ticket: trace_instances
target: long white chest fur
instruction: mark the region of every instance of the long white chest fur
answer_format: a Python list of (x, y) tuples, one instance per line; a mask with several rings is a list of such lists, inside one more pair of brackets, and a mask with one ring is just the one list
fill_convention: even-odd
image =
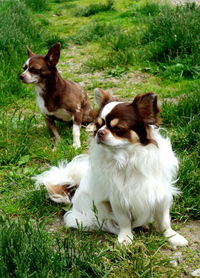
[(155, 131), (154, 133), (154, 137), (158, 143), (159, 148), (152, 144), (145, 147), (139, 144), (136, 144), (126, 149), (120, 149), (112, 151), (104, 146), (94, 143), (90, 155), (90, 160), (91, 168), (81, 182), (79, 191), (86, 192), (90, 195), (90, 199), (96, 204), (106, 201), (117, 204), (117, 206), (131, 214), (134, 223), (133, 224), (134, 227), (146, 225), (153, 216), (155, 207), (162, 203), (166, 199), (170, 204), (173, 196), (177, 193), (177, 189), (173, 186), (172, 182), (175, 178), (178, 165), (177, 159), (172, 151), (170, 141), (162, 137)]
[(70, 113), (66, 110), (62, 108), (50, 112), (45, 105), (44, 98), (43, 100), (43, 95), (44, 93), (42, 88), (38, 86), (36, 86), (36, 102), (42, 114), (48, 116), (54, 116), (59, 119), (64, 121), (68, 121), (72, 120), (72, 117)]

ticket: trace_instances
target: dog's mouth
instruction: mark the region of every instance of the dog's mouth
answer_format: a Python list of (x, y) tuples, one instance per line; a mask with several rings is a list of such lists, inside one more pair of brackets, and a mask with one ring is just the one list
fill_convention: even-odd
[(19, 76), (21, 77), (19, 77), (22, 82), (26, 84), (35, 84), (39, 83), (39, 80), (36, 79), (32, 80), (28, 79), (25, 77), (21, 75)]
[(106, 141), (105, 137), (98, 136), (98, 133), (96, 136), (96, 143), (98, 144), (102, 144), (106, 145)]
[(23, 78), (20, 77), (20, 79), (22, 82), (26, 84), (27, 84), (32, 82), (28, 82), (25, 78), (21, 77)]

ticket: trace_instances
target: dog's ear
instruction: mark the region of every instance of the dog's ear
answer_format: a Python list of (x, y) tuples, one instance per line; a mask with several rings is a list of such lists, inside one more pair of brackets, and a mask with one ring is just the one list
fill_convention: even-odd
[(155, 125), (159, 124), (159, 121), (158, 114), (160, 110), (159, 111), (157, 100), (157, 96), (153, 93), (147, 93), (145, 94), (136, 96), (132, 103), (132, 104), (136, 109), (143, 120), (145, 124), (151, 124)]
[(29, 57), (31, 57), (35, 55), (26, 45), (26, 49)]
[(108, 103), (113, 100), (113, 98), (111, 94), (104, 90), (99, 88), (95, 88), (94, 91), (94, 95), (95, 101), (98, 107), (99, 108), (101, 109), (103, 107)]
[(60, 55), (60, 43), (57, 43), (53, 45), (49, 50), (45, 57), (45, 59), (49, 61), (52, 66), (56, 66), (56, 65), (58, 62)]

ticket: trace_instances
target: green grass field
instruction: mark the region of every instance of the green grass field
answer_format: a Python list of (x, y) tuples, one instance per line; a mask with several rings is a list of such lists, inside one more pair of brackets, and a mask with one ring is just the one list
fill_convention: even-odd
[(129, 101), (137, 94), (154, 91), (159, 97), (161, 104), (162, 125), (165, 129), (164, 133), (171, 137), (174, 149), (180, 161), (179, 179), (177, 185), (183, 193), (175, 200), (171, 213), (175, 228), (179, 229), (184, 222), (199, 219), (200, 203), (199, 193), (200, 181), (200, 129), (199, 121), (200, 101), (200, 69), (199, 22), (200, 8), (193, 4), (175, 7), (161, 1), (127, 0), (110, 1), (84, 0), (27, 0), (13, 1), (0, 1), (0, 156), (0, 248), (2, 256), (0, 258), (0, 277), (37, 277), (41, 278), (52, 277), (115, 277), (119, 278), (150, 277), (187, 277), (187, 264), (199, 267), (196, 259), (198, 251), (184, 248), (185, 263), (175, 268), (169, 263), (170, 257), (165, 254), (169, 247), (163, 238), (153, 229), (149, 232), (137, 231), (132, 245), (128, 247), (118, 246), (115, 236), (99, 232), (88, 233), (82, 230), (76, 231), (64, 228), (60, 222), (56, 224), (69, 207), (64, 205), (52, 203), (47, 197), (44, 190), (36, 191), (31, 177), (47, 169), (51, 165), (55, 165), (62, 159), (71, 160), (75, 155), (86, 152), (88, 148), (89, 136), (82, 127), (81, 134), (82, 147), (76, 151), (72, 146), (72, 130), (64, 124), (58, 124), (62, 140), (56, 151), (52, 152), (52, 142), (43, 118), (36, 106), (34, 88), (20, 82), (19, 75), (22, 71), (22, 66), (27, 57), (26, 45), (38, 54), (45, 54), (50, 46), (59, 41), (62, 46), (61, 58), (58, 67), (64, 77), (80, 83), (85, 89), (93, 103), (93, 88), (101, 87)]

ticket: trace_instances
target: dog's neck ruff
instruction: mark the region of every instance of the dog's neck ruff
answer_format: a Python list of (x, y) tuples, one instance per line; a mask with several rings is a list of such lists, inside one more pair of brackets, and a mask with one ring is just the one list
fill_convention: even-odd
[(131, 171), (135, 171), (142, 176), (158, 176), (163, 175), (161, 169), (165, 169), (169, 174), (165, 173), (166, 179), (168, 175), (171, 180), (176, 179), (176, 172), (178, 165), (178, 161), (172, 152), (170, 140), (161, 136), (158, 129), (151, 125), (151, 135), (154, 140), (158, 143), (158, 147), (153, 144), (143, 145), (141, 143), (129, 144), (124, 147), (118, 148), (102, 145), (104, 144), (97, 144), (95, 138), (91, 144), (90, 154), (91, 166), (96, 171), (103, 171), (112, 176), (121, 170), (125, 173)]

